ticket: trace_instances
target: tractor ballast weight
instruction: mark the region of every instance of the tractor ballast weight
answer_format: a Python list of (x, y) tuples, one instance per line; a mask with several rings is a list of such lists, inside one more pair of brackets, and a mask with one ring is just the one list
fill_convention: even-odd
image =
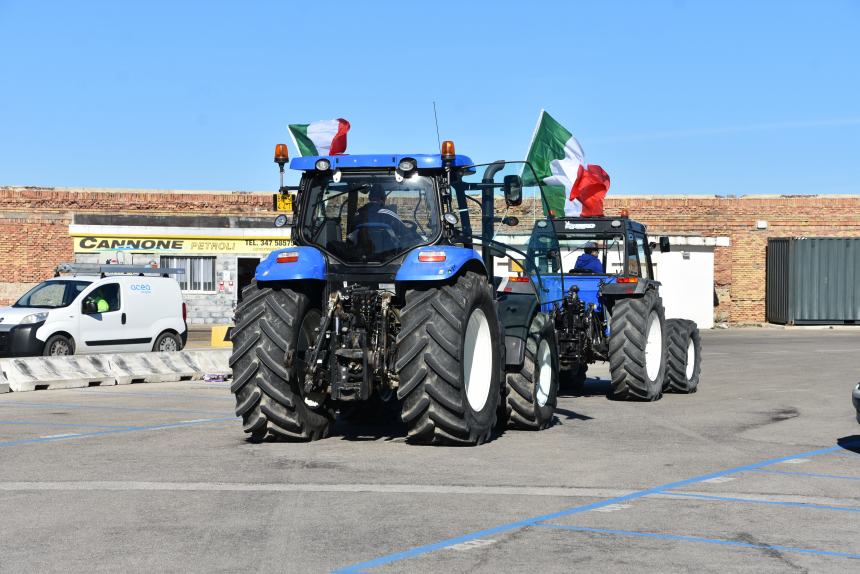
[[(516, 217), (496, 217), (496, 210), (515, 208), (523, 201), (523, 173), (531, 168), (525, 163), (498, 162), (474, 167), (470, 158), (454, 154), (452, 142), (444, 142), (441, 155), (370, 155), (302, 157), (291, 160), (290, 167), (303, 173), (298, 187), (280, 190), (295, 192), (291, 246), (275, 250), (262, 261), (236, 312), (231, 361), (237, 410), (252, 441), (266, 437), (308, 440), (326, 437), (338, 412), (363, 408), (389, 410), (398, 406), (411, 442), (477, 444), (487, 440), (500, 420), (520, 427), (542, 429), (552, 420), (558, 380), (555, 342), (548, 315), (541, 312), (537, 289), (513, 306), (501, 304), (508, 296), (496, 289), (493, 258), (516, 250), (495, 239), (502, 226), (519, 222)], [(275, 160), (284, 170), (286, 150), (277, 147)], [(540, 187), (533, 186), (531, 199), (544, 207)]]

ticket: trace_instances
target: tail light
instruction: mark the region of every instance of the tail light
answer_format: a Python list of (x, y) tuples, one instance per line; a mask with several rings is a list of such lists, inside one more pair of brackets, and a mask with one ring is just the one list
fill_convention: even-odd
[(638, 278), (636, 277), (620, 277), (617, 279), (617, 283), (622, 284), (634, 284), (638, 283)]
[(276, 260), (277, 263), (290, 263), (297, 262), (299, 258), (299, 252), (282, 252), (277, 255)]
[(183, 301), (182, 306), (182, 316), (183, 322), (187, 322), (187, 305)]
[(418, 258), (419, 262), (442, 262), (446, 261), (446, 253), (442, 251), (423, 251), (418, 253)]
[(508, 279), (510, 282), (521, 283), (527, 283), (531, 280), (527, 277), (523, 277), (517, 276), (519, 277), (511, 277)]

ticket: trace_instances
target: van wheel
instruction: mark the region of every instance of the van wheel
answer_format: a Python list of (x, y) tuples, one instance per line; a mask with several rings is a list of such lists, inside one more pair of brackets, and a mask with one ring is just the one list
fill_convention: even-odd
[(163, 332), (157, 337), (153, 347), (153, 352), (173, 352), (181, 350), (182, 344), (179, 336), (171, 332)]
[(63, 356), (74, 355), (75, 349), (74, 341), (67, 336), (60, 334), (55, 334), (48, 338), (45, 344), (43, 354), (45, 356)]

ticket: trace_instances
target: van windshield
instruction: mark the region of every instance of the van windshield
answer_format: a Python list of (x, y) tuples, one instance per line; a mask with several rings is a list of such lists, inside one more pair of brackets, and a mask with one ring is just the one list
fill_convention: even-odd
[(59, 308), (68, 306), (74, 301), (78, 294), (86, 288), (91, 283), (86, 281), (64, 280), (57, 280), (53, 281), (45, 281), (34, 287), (22, 296), (13, 306), (20, 308)]

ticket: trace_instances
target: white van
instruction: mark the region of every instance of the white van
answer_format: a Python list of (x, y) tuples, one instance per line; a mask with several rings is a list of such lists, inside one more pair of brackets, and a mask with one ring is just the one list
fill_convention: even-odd
[[(180, 351), (187, 340), (186, 310), (177, 281), (167, 275), (166, 270), (141, 267), (98, 265), (94, 274), (58, 276), (40, 283), (25, 294), (12, 306), (0, 308), (0, 356), (65, 355), (125, 351)], [(72, 265), (65, 268), (74, 270), (77, 266)]]

